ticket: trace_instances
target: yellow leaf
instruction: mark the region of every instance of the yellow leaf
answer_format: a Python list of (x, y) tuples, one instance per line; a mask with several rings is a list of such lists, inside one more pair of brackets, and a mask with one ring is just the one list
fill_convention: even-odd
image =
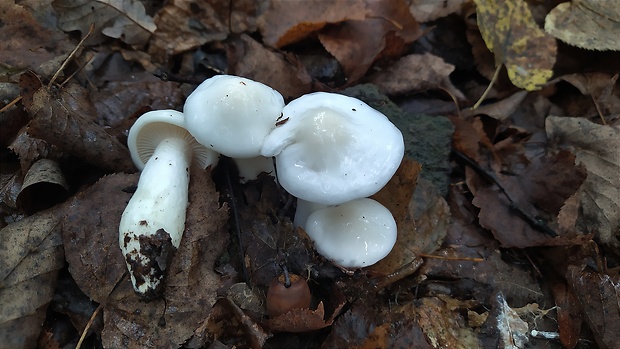
[(474, 0), (477, 6), (477, 21), (482, 36), (488, 48), (494, 53), (496, 65), (502, 64), (506, 66), (510, 80), (516, 86), (530, 91), (538, 89), (553, 75), (552, 69), (555, 62), (557, 45), (554, 38), (545, 33), (534, 21), (531, 13), (526, 2), (522, 0)]

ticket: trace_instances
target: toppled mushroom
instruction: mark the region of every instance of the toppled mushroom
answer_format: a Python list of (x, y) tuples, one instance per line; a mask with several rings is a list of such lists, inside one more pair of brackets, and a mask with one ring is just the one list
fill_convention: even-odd
[(311, 213), (308, 217), (305, 227), (307, 234), (314, 242), (317, 252), (338, 266), (349, 269), (363, 268), (374, 264), (388, 255), (395, 244), (397, 236), (397, 228), (396, 223), (390, 211), (375, 200), (364, 198), (350, 201), (340, 205), (323, 208)]
[(357, 99), (338, 94), (318, 92), (299, 97), (284, 107), (282, 112), (285, 123), (281, 123), (265, 138), (261, 152), (262, 156), (271, 157), (275, 155), (278, 181), (289, 193), (301, 199), (318, 204), (333, 205), (373, 195), (385, 185), (396, 171), (404, 154), (404, 144), (401, 132), (390, 122), (386, 116)]
[(167, 263), (179, 246), (185, 226), (186, 211), (188, 202), (189, 168), (191, 163), (204, 169), (217, 162), (219, 154), (203, 146), (195, 140), (184, 127), (184, 118), (182, 113), (174, 110), (159, 110), (149, 112), (141, 116), (129, 130), (128, 145), (134, 164), (142, 171), (136, 190), (123, 213), (119, 226), (119, 242), (136, 293), (146, 300), (156, 298), (163, 285), (163, 278)]

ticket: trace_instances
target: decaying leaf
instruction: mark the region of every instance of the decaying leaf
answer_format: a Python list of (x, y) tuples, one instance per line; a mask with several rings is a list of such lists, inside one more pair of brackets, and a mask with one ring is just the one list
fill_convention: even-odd
[(19, 348), (36, 347), (36, 340), (41, 330), (43, 321), (46, 317), (47, 307), (53, 296), (59, 270), (64, 266), (64, 254), (60, 232), (61, 215), (58, 210), (48, 210), (29, 217), (8, 226), (0, 230), (1, 243), (0, 244), (0, 342), (2, 346)]
[(481, 347), (477, 337), (472, 328), (468, 327), (465, 320), (458, 309), (454, 309), (443, 300), (437, 297), (425, 297), (420, 300), (419, 306), (414, 309), (418, 316), (418, 323), (433, 348), (439, 348), (472, 349)]
[(318, 33), (318, 37), (325, 49), (338, 60), (348, 78), (350, 83), (359, 79), (366, 73), (371, 65), (378, 59), (383, 56), (387, 57), (400, 56), (405, 49), (405, 45), (420, 37), (422, 33), (417, 23), (405, 5), (403, 0), (387, 0), (379, 2), (367, 0), (366, 4), (370, 12), (363, 21), (355, 20), (348, 20), (341, 23), (337, 26), (328, 27)]
[(486, 322), (483, 326), (483, 330), (485, 334), (484, 347), (490, 347), (502, 349), (520, 349), (525, 348), (529, 340), (528, 324), (520, 318), (516, 311), (511, 308), (507, 303), (505, 297), (502, 293), (497, 293), (492, 299), (492, 308)]
[(13, 72), (8, 74), (18, 73), (26, 69), (31, 69), (42, 75), (52, 75), (66, 55), (72, 48), (68, 40), (62, 37), (62, 33), (45, 27), (35, 19), (29, 11), (22, 6), (16, 4), (12, 1), (3, 1), (0, 5), (0, 20), (3, 24), (0, 28), (0, 62), (4, 65), (2, 71), (9, 67), (13, 67)]
[(620, 176), (620, 155), (620, 128), (596, 124), (583, 118), (549, 116), (546, 120), (547, 136), (561, 146), (567, 147), (576, 154), (576, 162), (584, 165), (588, 173), (587, 178), (581, 188), (581, 205), (585, 219), (582, 223), (585, 231), (590, 232), (595, 232), (597, 237), (603, 242), (616, 247), (620, 246), (618, 235), (620, 231)]
[(585, 320), (595, 334), (595, 339), (598, 345), (602, 348), (615, 348), (620, 341), (620, 334), (617, 329), (620, 328), (620, 306), (619, 302), (620, 286), (620, 277), (597, 272), (593, 271), (589, 269), (575, 266), (569, 266), (565, 276), (570, 287), (576, 295), (580, 304)]
[(32, 80), (39, 80), (31, 74), (22, 74), (20, 81), (24, 106), (31, 116), (31, 120), (28, 126), (29, 133), (59, 148), (67, 155), (71, 155), (87, 163), (112, 171), (123, 171), (130, 172), (134, 171), (134, 166), (127, 149), (115, 138), (110, 135), (101, 127), (88, 118), (96, 115), (96, 111), (85, 89), (75, 84), (71, 84), (59, 91), (39, 84), (40, 88), (33, 90)]
[(423, 23), (447, 16), (453, 13), (460, 11), (462, 7), (467, 1), (465, 0), (448, 0), (444, 1), (422, 0), (408, 0), (410, 11), (415, 18), (419, 23)]
[(246, 34), (242, 34), (239, 38), (230, 42), (227, 46), (227, 56), (229, 63), (229, 73), (234, 75), (243, 76), (263, 83), (275, 89), (281, 93), (285, 99), (293, 99), (311, 91), (312, 83), (312, 79), (298, 60), (292, 55), (288, 56), (284, 54), (275, 52), (266, 48)]
[(40, 159), (32, 165), (26, 174), (19, 194), (16, 202), (18, 207), (25, 212), (33, 213), (48, 208), (65, 199), (69, 188), (64, 175), (57, 161), (46, 159)]
[(459, 100), (466, 100), (465, 96), (451, 82), (449, 76), (454, 70), (454, 66), (445, 62), (442, 58), (433, 55), (429, 53), (423, 54), (414, 54), (405, 56), (386, 69), (371, 75), (370, 81), (378, 87), (381, 92), (387, 95), (402, 95), (410, 93), (420, 92), (432, 89), (444, 89), (448, 91)]
[(545, 31), (557, 38), (571, 45), (592, 50), (620, 50), (620, 10), (614, 1), (586, 0), (573, 0), (573, 1), (561, 3), (552, 10), (547, 16), (545, 20)]
[(118, 226), (122, 214), (131, 195), (124, 191), (137, 183), (138, 174), (115, 174), (104, 177), (92, 186), (71, 199), (64, 206), (65, 216), (62, 228), (62, 232), (69, 270), (73, 278), (82, 291), (92, 299), (99, 303), (105, 303), (113, 289), (126, 271), (125, 260), (121, 252), (118, 240)]
[(104, 41), (106, 36), (119, 39), (130, 45), (144, 45), (157, 28), (152, 18), (148, 15), (142, 2), (135, 0), (54, 0), (52, 4), (60, 16), (58, 26), (65, 31), (79, 30), (84, 36), (89, 30), (90, 25), (94, 23), (95, 27), (93, 34), (87, 39), (86, 44), (98, 44)]
[(364, 20), (371, 12), (366, 5), (366, 1), (356, 1), (347, 3), (348, 6), (342, 6), (336, 2), (316, 0), (300, 2), (295, 2), (278, 0), (276, 1), (271, 1), (269, 9), (258, 19), (258, 25), (266, 43), (271, 46), (278, 48), (297, 42), (312, 33), (331, 23), (337, 23), (348, 20)]
[(227, 0), (205, 1), (194, 2), (183, 0), (167, 1), (157, 13), (155, 20), (157, 31), (150, 43), (149, 52), (154, 56), (156, 61), (166, 62), (174, 55), (194, 49), (206, 43), (223, 40), (231, 33), (252, 32), (256, 30), (256, 17), (258, 10), (259, 2), (244, 0), (231, 2)]
[(487, 46), (495, 55), (495, 65), (505, 64), (511, 81), (518, 87), (531, 91), (538, 89), (552, 76), (556, 53), (556, 43), (554, 39), (539, 28), (534, 21), (526, 1), (519, 0), (507, 0), (503, 1), (491, 0), (475, 0), (477, 7), (477, 18), (481, 34)]
[[(216, 300), (216, 291), (219, 286), (219, 277), (214, 271), (214, 266), (228, 242), (228, 232), (226, 228), (228, 217), (227, 207), (219, 205), (219, 197), (209, 173), (192, 167), (190, 176), (189, 201), (185, 230), (180, 246), (166, 271), (164, 293), (163, 299), (157, 299), (148, 303), (142, 302), (134, 292), (129, 278), (124, 278), (110, 296), (104, 312), (104, 329), (102, 334), (103, 346), (110, 347), (143, 348), (145, 339), (155, 347), (179, 347), (193, 336), (195, 331), (207, 318)], [(119, 246), (115, 244), (109, 247), (115, 249)], [(123, 268), (125, 263), (120, 262)]]

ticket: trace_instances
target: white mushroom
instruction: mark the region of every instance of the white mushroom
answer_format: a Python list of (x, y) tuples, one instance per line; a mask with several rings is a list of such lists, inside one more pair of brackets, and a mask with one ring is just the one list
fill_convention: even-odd
[(256, 180), (259, 176), (262, 173), (273, 176), (275, 171), (272, 158), (268, 158), (261, 156), (249, 158), (237, 158), (233, 159), (238, 169), (239, 173), (239, 177), (242, 183), (245, 183), (249, 181)]
[(386, 116), (357, 99), (338, 94), (319, 92), (299, 97), (283, 107), (281, 123), (265, 138), (261, 152), (263, 156), (275, 156), (278, 179), (283, 188), (296, 197), (311, 202), (328, 205), (338, 204), (355, 199), (373, 195), (385, 185), (396, 171), (404, 154), (404, 144), (401, 132), (390, 122)]
[(188, 199), (189, 170), (190, 162), (202, 169), (216, 163), (219, 155), (197, 142), (183, 126), (184, 122), (183, 113), (172, 110), (159, 110), (149, 112), (141, 116), (130, 129), (128, 143), (132, 158), (136, 166), (142, 170), (137, 189), (131, 198), (122, 216), (119, 227), (119, 242), (135, 291), (145, 299), (151, 299), (157, 296), (163, 284), (163, 278), (167, 263), (180, 243), (184, 229)]
[(363, 198), (350, 201), (340, 205), (327, 207), (316, 211), (309, 215), (305, 227), (306, 232), (314, 242), (317, 252), (338, 266), (351, 269), (366, 267), (374, 264), (388, 255), (396, 242), (397, 230), (395, 221), (389, 210), (375, 200)]
[(275, 90), (261, 83), (237, 76), (225, 75), (219, 75), (206, 80), (197, 87), (186, 100), (183, 111), (185, 115), (187, 128), (200, 143), (224, 155), (234, 158), (251, 158), (259, 156), (263, 141), (267, 134), (275, 127), (276, 121), (280, 116), (284, 103), (283, 97)]

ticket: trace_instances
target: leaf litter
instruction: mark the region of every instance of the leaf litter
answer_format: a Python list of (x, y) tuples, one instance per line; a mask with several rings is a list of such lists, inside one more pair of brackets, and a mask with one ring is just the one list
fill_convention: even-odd
[[(83, 330), (86, 345), (101, 347), (223, 347), (387, 348), (394, 347), (608, 348), (618, 342), (618, 231), (618, 113), (620, 64), (578, 68), (596, 53), (565, 49), (540, 28), (571, 45), (599, 50), (595, 58), (618, 63), (615, 17), (589, 1), (576, 1), (555, 7), (522, 1), (450, 1), (434, 3), (395, 0), (350, 2), (222, 1), (196, 4), (183, 1), (151, 2), (132, 0), (58, 0), (35, 4), (29, 1), (0, 5), (1, 32), (10, 33), (0, 47), (2, 114), (0, 269), (0, 342), (19, 347), (75, 347)], [(374, 266), (355, 271), (342, 271), (316, 253), (305, 231), (292, 227), (295, 201), (268, 176), (241, 185), (227, 161), (211, 171), (193, 171), (185, 237), (169, 267), (163, 297), (145, 304), (134, 295), (118, 245), (118, 221), (138, 179), (124, 143), (128, 129), (143, 112), (165, 108), (181, 110), (184, 99), (199, 81), (222, 72), (246, 76), (276, 88), (289, 100), (311, 91), (331, 91), (356, 96), (387, 115), (402, 131), (406, 145), (406, 159), (393, 179), (375, 198), (389, 207), (399, 226), (397, 244), (388, 257)], [(307, 279), (312, 295), (311, 305), (270, 319), (264, 309), (270, 280), (289, 271)], [(579, 12), (597, 29), (556, 20)], [(87, 34), (93, 22), (95, 30), (64, 65), (78, 38)], [(40, 160), (56, 164), (53, 170), (36, 169)], [(486, 101), (480, 108), (469, 109), (484, 94)]]

